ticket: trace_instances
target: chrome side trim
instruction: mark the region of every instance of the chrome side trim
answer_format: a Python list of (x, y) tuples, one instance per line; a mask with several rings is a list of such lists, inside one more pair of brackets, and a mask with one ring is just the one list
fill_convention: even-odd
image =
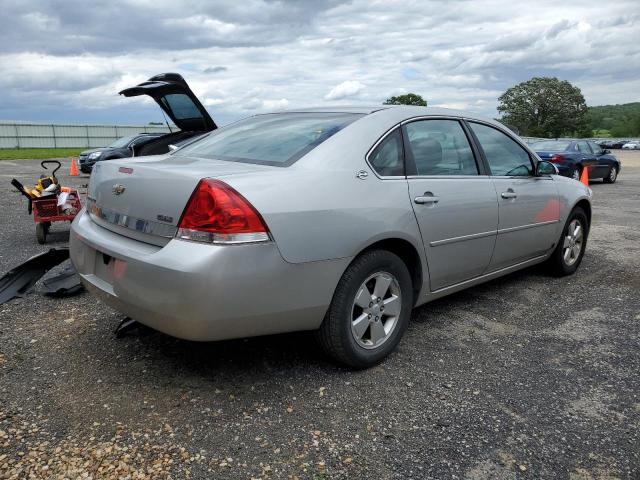
[(459, 283), (438, 289), (431, 292), (432, 295), (439, 295), (449, 291), (450, 290), (455, 290), (460, 289), (469, 284), (474, 284), (493, 277), (498, 276), (502, 273), (522, 267), (528, 264), (537, 262), (546, 258), (546, 255), (541, 255), (497, 270), (495, 270)]
[(475, 174), (477, 175), (410, 175), (406, 177), (408, 180), (417, 179), (428, 179), (432, 180), (445, 179), (464, 180), (475, 179), (483, 179), (488, 180), (492, 178), (491, 176), (487, 175)]
[(537, 227), (558, 223), (560, 220), (553, 220), (549, 221), (523, 225), (501, 229), (498, 229), (497, 233), (499, 234), (508, 233), (521, 230)]
[(174, 238), (177, 229), (174, 225), (166, 224), (123, 214), (119, 212), (101, 207), (97, 206), (95, 202), (89, 199), (87, 203), (87, 211), (92, 219), (98, 223), (105, 222), (139, 232), (152, 235), (168, 238)]
[(496, 235), (496, 229), (491, 231), (483, 232), (455, 237), (434, 241), (430, 242), (429, 246), (434, 247), (474, 239), (481, 238), (493, 235)]

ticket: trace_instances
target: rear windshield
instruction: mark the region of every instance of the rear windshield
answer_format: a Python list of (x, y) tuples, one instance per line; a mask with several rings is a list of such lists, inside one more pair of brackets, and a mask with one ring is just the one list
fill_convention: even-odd
[(164, 103), (168, 105), (177, 120), (199, 118), (203, 116), (191, 99), (185, 94), (168, 94), (163, 97)]
[(278, 166), (288, 166), (339, 131), (362, 116), (361, 114), (343, 113), (281, 113), (254, 116), (240, 121), (215, 131), (200, 140), (181, 149), (178, 154), (199, 157)]
[(571, 142), (567, 141), (550, 140), (548, 141), (543, 141), (535, 142), (528, 146), (535, 151), (564, 151), (570, 146)]

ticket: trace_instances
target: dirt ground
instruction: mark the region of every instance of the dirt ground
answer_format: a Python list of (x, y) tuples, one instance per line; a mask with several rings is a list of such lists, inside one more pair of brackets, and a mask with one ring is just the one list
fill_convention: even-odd
[[(616, 185), (594, 184), (593, 226), (584, 260), (576, 275), (560, 279), (549, 277), (542, 268), (529, 269), (417, 308), (400, 349), (377, 368), (355, 373), (328, 363), (305, 333), (214, 343), (188, 343), (144, 328), (118, 340), (113, 333), (122, 316), (85, 293), (68, 299), (53, 299), (34, 293), (0, 306), (0, 478), (356, 478), (581, 479), (640, 479), (640, 152), (617, 152), (624, 165)], [(51, 246), (38, 246), (26, 205), (8, 183), (12, 177), (31, 183), (39, 172), (38, 161), (0, 161), (0, 272), (4, 273), (32, 255), (67, 243), (69, 225), (54, 225)], [(85, 185), (89, 178), (60, 175), (64, 184)]]

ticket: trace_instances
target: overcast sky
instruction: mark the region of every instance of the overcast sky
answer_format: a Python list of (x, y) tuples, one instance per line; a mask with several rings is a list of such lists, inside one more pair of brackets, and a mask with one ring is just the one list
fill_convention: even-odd
[(494, 116), (498, 96), (508, 87), (535, 76), (556, 76), (580, 87), (589, 105), (640, 101), (640, 11), (638, 0), (520, 2), (510, 1), (328, 1), (205, 0), (199, 1), (153, 0), (0, 0), (0, 119), (136, 124), (163, 120), (157, 104), (137, 98), (120, 98), (116, 92), (162, 72), (181, 72), (216, 121), (223, 124), (248, 115), (285, 108), (339, 104), (380, 104), (389, 96), (409, 92), (420, 94), (433, 106), (459, 108)]

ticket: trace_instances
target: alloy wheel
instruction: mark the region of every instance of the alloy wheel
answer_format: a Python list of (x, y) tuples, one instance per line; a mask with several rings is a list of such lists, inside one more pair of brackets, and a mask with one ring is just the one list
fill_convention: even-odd
[(401, 311), (402, 300), (399, 282), (392, 274), (385, 272), (377, 272), (366, 279), (361, 285), (357, 292), (352, 306), (351, 329), (353, 337), (359, 346), (368, 349), (377, 348), (390, 338), (397, 324)]
[(579, 258), (582, 248), (584, 237), (584, 227), (578, 219), (574, 219), (570, 223), (568, 227), (566, 236), (564, 237), (563, 246), (563, 260), (567, 266), (572, 266)]
[(614, 167), (612, 167), (609, 173), (609, 179), (612, 183), (615, 182), (617, 175), (617, 169)]

